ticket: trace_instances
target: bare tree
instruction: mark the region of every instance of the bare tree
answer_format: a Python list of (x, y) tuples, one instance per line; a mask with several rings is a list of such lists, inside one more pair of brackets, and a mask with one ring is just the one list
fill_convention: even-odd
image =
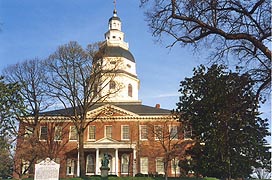
[(117, 67), (120, 63), (119, 59), (114, 59), (114, 63), (108, 63), (104, 61), (103, 54), (98, 50), (99, 42), (88, 46), (86, 50), (81, 47), (77, 42), (69, 42), (69, 43), (61, 46), (47, 59), (48, 72), (51, 73), (50, 77), (47, 82), (50, 88), (51, 95), (59, 100), (64, 108), (66, 110), (70, 109), (72, 113), (62, 114), (69, 117), (77, 130), (78, 136), (80, 176), (85, 176), (85, 169), (83, 141), (84, 132), (90, 123), (96, 120), (101, 115), (99, 114), (91, 117), (87, 115), (88, 111), (97, 104), (105, 101), (109, 96), (113, 95), (122, 88), (121, 84), (116, 83), (112, 89), (105, 90), (113, 80), (116, 74)]
[[(15, 64), (8, 67), (3, 70), (3, 74), (5, 74), (5, 78), (7, 82), (12, 83), (17, 83), (20, 88), (18, 90), (23, 100), (24, 108), (21, 108), (18, 112), (18, 110), (13, 114), (20, 124), (25, 124), (29, 127), (31, 127), (32, 139), (24, 149), (23, 145), (26, 142), (19, 140), (25, 137), (24, 132), (17, 133), (17, 127), (14, 131), (16, 133), (14, 141), (17, 140), (16, 149), (16, 153), (17, 153), (14, 160), (16, 165), (14, 170), (20, 177), (27, 172), (30, 172), (29, 169), (32, 169), (37, 157), (39, 157), (40, 153), (38, 149), (39, 141), (39, 133), (40, 117), (39, 119), (40, 112), (45, 110), (50, 107), (51, 103), (47, 95), (47, 89), (44, 82), (46, 78), (46, 73), (42, 61), (36, 58), (31, 60), (25, 60), (24, 62)], [(18, 165), (23, 163), (16, 163), (19, 161), (23, 162), (27, 160), (29, 168), (25, 168), (25, 172), (22, 172), (22, 166)], [(28, 151), (28, 153), (23, 153), (24, 151)], [(31, 116), (34, 118), (27, 118)]]
[(238, 59), (235, 64), (240, 67), (249, 72), (258, 84), (257, 94), (259, 98), (260, 93), (269, 88), (271, 81), (271, 2), (268, 0), (254, 0), (250, 1), (234, 0), (193, 0), (189, 1), (185, 0), (141, 0), (141, 5), (147, 5), (153, 1), (150, 10), (146, 12), (148, 22), (154, 36), (160, 37), (166, 35), (174, 38), (173, 43), (169, 46), (173, 46), (178, 43), (182, 45), (192, 44), (197, 50), (205, 48), (205, 52), (209, 49), (214, 60), (225, 60), (237, 57)]
[(46, 72), (42, 61), (36, 58), (31, 60), (27, 60), (23, 62), (12, 65), (4, 69), (3, 72), (5, 75), (6, 80), (10, 83), (18, 83), (20, 86), (20, 93), (23, 98), (26, 109), (17, 114), (19, 120), (24, 121), (28, 121), (28, 118), (25, 118), (29, 115), (35, 117), (28, 123), (32, 125), (34, 129), (34, 133), (35, 137), (38, 137), (39, 113), (49, 108), (52, 103), (49, 101), (48, 90), (47, 86), (45, 84), (46, 76)]

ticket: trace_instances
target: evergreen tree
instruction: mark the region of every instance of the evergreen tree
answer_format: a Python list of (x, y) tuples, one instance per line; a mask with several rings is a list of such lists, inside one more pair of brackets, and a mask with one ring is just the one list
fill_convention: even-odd
[(19, 88), (20, 88), (17, 83), (5, 83), (3, 77), (0, 77), (0, 157), (1, 161), (0, 166), (0, 177), (6, 178), (11, 176), (12, 174), (12, 157), (11, 150), (13, 146), (12, 145), (13, 140), (15, 140), (16, 136), (17, 129), (16, 126), (16, 121), (15, 111), (19, 109), (19, 108), (23, 108), (22, 103), (22, 99), (18, 92)]
[[(253, 81), (248, 74), (242, 74), (231, 72), (227, 72), (225, 66), (214, 65), (207, 69), (202, 65), (194, 70), (194, 74), (192, 78), (187, 78), (181, 82), (181, 87), (179, 91), (181, 94), (177, 110), (181, 115), (181, 121), (186, 124), (192, 126), (195, 144), (187, 153), (191, 158), (189, 163), (187, 159), (180, 163), (180, 166), (188, 170), (192, 170), (198, 174), (205, 176), (211, 176), (219, 178), (239, 178), (248, 177), (252, 171), (252, 167), (263, 167), (263, 162), (271, 159), (269, 149), (266, 145), (265, 137), (269, 135), (267, 119), (262, 119), (258, 111), (259, 105), (258, 99), (254, 90), (254, 85)], [(270, 164), (266, 163), (266, 167)]]

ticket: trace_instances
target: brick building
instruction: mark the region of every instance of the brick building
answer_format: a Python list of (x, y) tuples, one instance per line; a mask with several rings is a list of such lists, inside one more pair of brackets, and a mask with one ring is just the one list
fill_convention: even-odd
[[(124, 34), (121, 30), (121, 21), (115, 9), (113, 15), (109, 20), (109, 29), (105, 34), (105, 40), (99, 49), (104, 51), (103, 61), (112, 65), (113, 58), (119, 58), (122, 63), (118, 70), (115, 80), (109, 84), (105, 91), (115, 87), (115, 83), (122, 82), (124, 87), (117, 92), (114, 96), (108, 97), (107, 102), (96, 103), (89, 111), (87, 119), (99, 115), (96, 120), (90, 123), (84, 134), (84, 153), (86, 169), (86, 175), (100, 175), (101, 160), (105, 154), (109, 154), (109, 173), (121, 176), (133, 176), (138, 173), (147, 174), (164, 174), (164, 165), (166, 161), (168, 165), (167, 170), (168, 176), (178, 176), (181, 170), (178, 166), (178, 162), (185, 148), (190, 144), (188, 140), (188, 133), (184, 131), (177, 119), (172, 115), (170, 110), (162, 109), (157, 105), (154, 107), (143, 105), (138, 98), (139, 84), (140, 82), (136, 73), (136, 62), (132, 54), (129, 50), (128, 45), (124, 40)], [(44, 144), (44, 149), (52, 150), (56, 162), (60, 164), (60, 177), (73, 177), (78, 175), (78, 141), (76, 129), (71, 121), (68, 117), (73, 115), (71, 110), (67, 109), (60, 109), (47, 112), (41, 114), (41, 119), (38, 131), (39, 140)], [(20, 171), (24, 171), (29, 174), (33, 173), (33, 169), (27, 169), (30, 162), (26, 161), (21, 161), (21, 167)], [(31, 127), (22, 123), (19, 130), (25, 134), (31, 131)], [(24, 139), (19, 139), (17, 145), (21, 148), (24, 143)], [(50, 146), (50, 140), (56, 144)]]

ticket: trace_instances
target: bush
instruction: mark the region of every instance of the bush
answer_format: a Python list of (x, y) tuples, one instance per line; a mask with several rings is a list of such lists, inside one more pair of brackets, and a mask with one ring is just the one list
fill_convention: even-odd
[(203, 180), (219, 180), (219, 179), (211, 177), (204, 177)]

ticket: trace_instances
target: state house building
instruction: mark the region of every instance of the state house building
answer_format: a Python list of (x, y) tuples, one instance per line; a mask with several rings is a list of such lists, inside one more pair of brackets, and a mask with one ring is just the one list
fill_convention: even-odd
[[(96, 104), (88, 111), (88, 117), (102, 112), (106, 112), (94, 121), (90, 123), (84, 134), (84, 151), (86, 170), (86, 175), (100, 175), (101, 160), (106, 152), (109, 156), (109, 174), (113, 174), (119, 176), (134, 176), (139, 173), (146, 174), (164, 174), (164, 159), (167, 153), (169, 154), (168, 167), (167, 168), (168, 176), (179, 176), (182, 170), (179, 168), (178, 163), (186, 146), (182, 145), (186, 140), (188, 143), (188, 132), (182, 130), (180, 122), (172, 115), (170, 110), (161, 109), (159, 105), (152, 107), (143, 105), (138, 98), (139, 84), (140, 82), (137, 76), (136, 69), (136, 62), (133, 55), (129, 50), (128, 44), (124, 40), (124, 34), (121, 29), (121, 21), (117, 14), (115, 9), (113, 15), (109, 20), (109, 29), (105, 34), (105, 41), (101, 44), (101, 49), (106, 49), (107, 53), (103, 56), (105, 61), (112, 58), (120, 58), (124, 66), (120, 67), (119, 72), (116, 76), (115, 81), (123, 82), (124, 86), (114, 97), (110, 97), (106, 102)], [(77, 134), (74, 124), (65, 117), (73, 112), (68, 109), (60, 109), (43, 113), (41, 117), (45, 119), (41, 121), (39, 129), (39, 135), (40, 141), (46, 141), (49, 136), (53, 134), (54, 141), (65, 143), (55, 159), (56, 163), (60, 163), (60, 177), (75, 177), (78, 173), (78, 149)], [(55, 131), (49, 131), (50, 122), (57, 122), (62, 122), (55, 126)], [(29, 163), (23, 160), (21, 171), (30, 172), (26, 169)], [(165, 128), (169, 134), (168, 140), (163, 139)], [(27, 125), (19, 127), (21, 131), (29, 131)], [(115, 83), (109, 83), (108, 89), (114, 88)], [(68, 132), (64, 134), (64, 129)], [(175, 151), (173, 150), (175, 145)]]

